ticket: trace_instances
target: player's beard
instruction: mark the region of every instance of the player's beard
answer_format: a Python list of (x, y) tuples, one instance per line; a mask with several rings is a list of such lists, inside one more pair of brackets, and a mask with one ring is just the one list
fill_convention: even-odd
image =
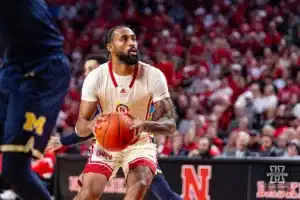
[(139, 60), (139, 56), (138, 51), (136, 55), (130, 55), (129, 51), (127, 55), (126, 54), (122, 52), (123, 53), (118, 53), (117, 56), (119, 60), (127, 65), (135, 65), (137, 64)]

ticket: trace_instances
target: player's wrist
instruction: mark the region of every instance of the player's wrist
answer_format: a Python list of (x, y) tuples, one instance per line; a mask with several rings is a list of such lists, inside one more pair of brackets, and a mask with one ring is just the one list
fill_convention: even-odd
[(95, 119), (93, 120), (88, 122), (87, 126), (86, 127), (86, 131), (83, 133), (78, 134), (77, 132), (77, 136), (78, 135), (81, 137), (86, 137), (90, 135), (92, 132), (93, 134), (95, 129), (96, 123)]
[(153, 121), (147, 120), (143, 120), (142, 123), (141, 127), (142, 131), (148, 132), (149, 130), (149, 128), (150, 130), (153, 125)]
[(88, 123), (85, 127), (86, 128), (81, 129), (79, 128), (75, 129), (75, 134), (79, 137), (81, 138), (89, 136), (91, 132), (94, 133), (94, 126), (92, 124)]
[(59, 142), (61, 146), (65, 146), (65, 137), (61, 137), (59, 140)]

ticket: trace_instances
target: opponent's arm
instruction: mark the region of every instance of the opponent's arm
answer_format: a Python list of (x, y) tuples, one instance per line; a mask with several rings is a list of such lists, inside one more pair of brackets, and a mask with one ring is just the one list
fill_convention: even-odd
[[(86, 124), (88, 125), (85, 125), (85, 118), (86, 120), (88, 116), (89, 118), (89, 114), (85, 114), (84, 116), (79, 119), (78, 120), (76, 126), (77, 131), (74, 133), (73, 133), (70, 135), (62, 137), (56, 136), (51, 136), (50, 140), (49, 140), (47, 145), (45, 149), (45, 152), (51, 151), (55, 151), (63, 147), (64, 146), (70, 146), (78, 144), (86, 141), (94, 137), (94, 136), (91, 130), (88, 135), (85, 136), (84, 128), (85, 129), (89, 130), (91, 125), (89, 125), (89, 120)], [(79, 126), (80, 131), (81, 131), (79, 135), (78, 128)], [(77, 127), (78, 123), (80, 125)], [(83, 126), (87, 126), (86, 128)]]
[(45, 152), (51, 152), (56, 151), (64, 146), (70, 146), (85, 142), (86, 141), (94, 137), (92, 133), (90, 136), (84, 137), (80, 137), (75, 133), (73, 133), (70, 135), (62, 137), (56, 136), (51, 136), (50, 140), (49, 140), (45, 150)]
[(143, 125), (142, 127), (143, 131), (155, 133), (153, 134), (172, 134), (176, 131), (175, 112), (174, 107), (172, 101), (170, 97), (168, 97), (154, 103), (154, 106), (155, 110), (153, 114), (152, 119), (153, 121), (146, 120)]
[(80, 137), (75, 133), (70, 134), (72, 135), (65, 136), (60, 138), (60, 142), (62, 146), (70, 146), (82, 143), (89, 140), (90, 139), (94, 137), (93, 133), (90, 133), (90, 135), (86, 137)]

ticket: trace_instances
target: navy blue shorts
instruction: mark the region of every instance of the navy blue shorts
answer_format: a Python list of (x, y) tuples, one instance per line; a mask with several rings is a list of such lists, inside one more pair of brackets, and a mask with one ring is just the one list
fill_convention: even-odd
[(3, 152), (22, 152), (27, 153), (32, 152), (33, 156), (40, 157), (43, 153), (46, 145), (56, 123), (57, 117), (61, 108), (64, 98), (68, 90), (70, 78), (69, 65), (68, 59), (62, 55), (55, 55), (50, 57), (44, 58), (30, 63), (26, 63), (21, 66), (12, 64), (8, 66), (4, 66), (0, 68), (0, 119), (2, 123), (1, 132), (1, 143), (0, 150)]
[(162, 174), (162, 171), (158, 163), (157, 162), (156, 172), (156, 176), (158, 174)]

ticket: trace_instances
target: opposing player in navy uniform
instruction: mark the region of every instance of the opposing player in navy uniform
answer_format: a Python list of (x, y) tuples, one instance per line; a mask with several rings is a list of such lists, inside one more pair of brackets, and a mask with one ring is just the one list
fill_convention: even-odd
[(50, 13), (44, 0), (0, 0), (0, 33), (3, 41), (4, 55), (0, 72), (0, 124), (1, 144), (0, 148), (3, 153), (2, 176), (24, 200), (50, 200), (50, 194), (38, 178), (31, 170), (30, 164), (32, 155), (39, 157), (43, 156), (44, 149), (52, 132), (54, 126), (65, 95), (68, 89), (70, 77), (69, 68), (69, 63), (63, 52), (63, 39)]
[[(151, 192), (155, 195), (157, 199), (162, 200), (181, 200), (182, 198), (170, 188), (159, 166), (157, 166), (156, 174), (155, 175), (152, 181), (150, 188)], [(67, 136), (61, 137), (53, 136), (50, 140), (47, 147), (46, 151), (55, 151), (59, 149), (64, 146), (70, 146), (78, 144), (86, 141), (90, 139), (94, 138), (94, 135), (92, 134), (86, 137), (80, 137), (75, 133), (74, 133)], [(103, 56), (96, 54), (91, 54), (86, 57), (84, 64), (84, 72), (85, 76), (93, 70), (100, 66), (102, 64), (106, 62), (106, 58)], [(154, 108), (152, 105), (149, 112), (154, 112)], [(81, 185), (81, 183), (79, 180), (79, 184)]]

